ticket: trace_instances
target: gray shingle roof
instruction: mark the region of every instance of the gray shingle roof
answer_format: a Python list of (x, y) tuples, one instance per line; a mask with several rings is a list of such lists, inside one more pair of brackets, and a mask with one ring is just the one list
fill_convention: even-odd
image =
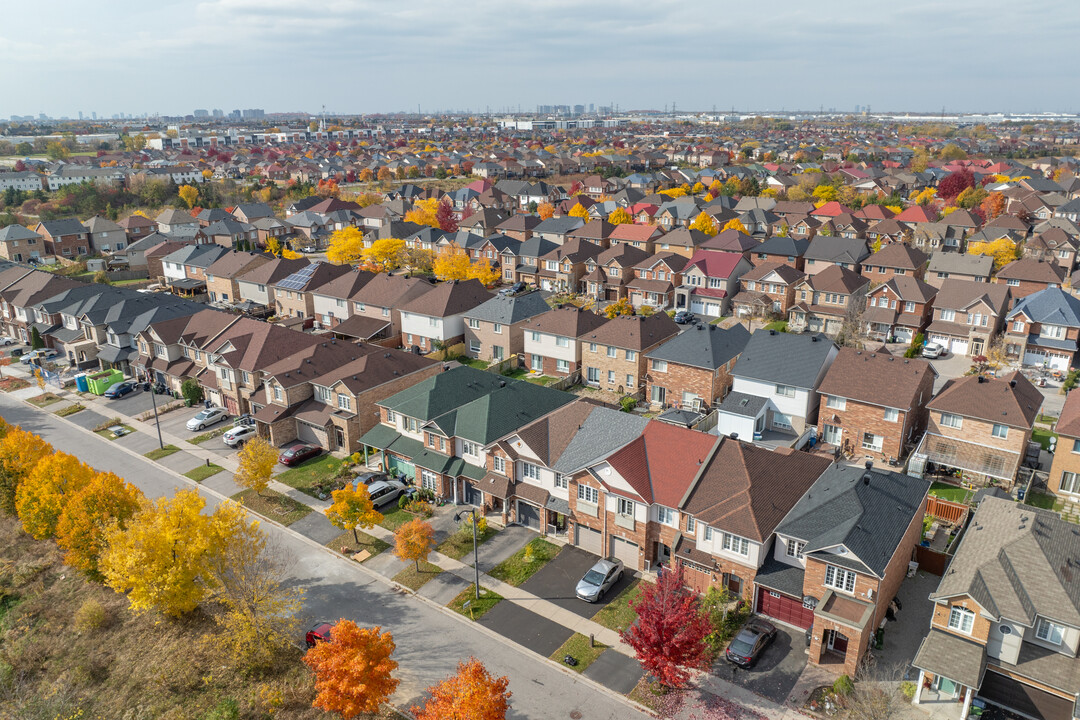
[(699, 325), (679, 334), (646, 354), (647, 358), (665, 360), (669, 362), (713, 370), (722, 366), (741, 353), (750, 340), (751, 335), (743, 325), (737, 324), (728, 329), (722, 329), (714, 325)]
[(605, 408), (596, 408), (589, 415), (560, 456), (551, 466), (554, 471), (566, 474), (575, 472), (625, 446), (640, 436), (649, 422), (645, 418)]
[(539, 292), (530, 293), (513, 297), (499, 295), (466, 312), (464, 317), (510, 325), (520, 321), (550, 311), (550, 307)]
[(830, 356), (836, 349), (834, 343), (822, 334), (793, 334), (760, 329), (754, 332), (733, 369), (732, 375), (760, 381), (790, 385), (802, 388), (814, 388)]
[(1017, 302), (1014, 308), (1007, 316), (1008, 321), (1018, 314), (1024, 314), (1034, 322), (1073, 327), (1080, 327), (1080, 299), (1058, 288), (1047, 288), (1022, 298)]
[(928, 268), (928, 272), (942, 272), (980, 276), (990, 276), (993, 265), (993, 257), (985, 255), (970, 255), (952, 252), (937, 251), (931, 255)]

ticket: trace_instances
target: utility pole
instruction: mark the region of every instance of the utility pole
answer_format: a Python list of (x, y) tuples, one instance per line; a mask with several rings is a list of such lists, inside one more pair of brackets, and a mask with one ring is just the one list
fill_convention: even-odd
[(158, 412), (156, 406), (156, 393), (154, 390), (154, 382), (153, 377), (148, 371), (149, 389), (152, 399), (152, 403), (159, 444), (159, 449), (163, 449), (163, 443)]

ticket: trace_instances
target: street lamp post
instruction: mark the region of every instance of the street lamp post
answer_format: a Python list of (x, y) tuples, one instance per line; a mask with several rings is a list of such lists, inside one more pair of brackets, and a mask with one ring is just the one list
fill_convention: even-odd
[(149, 387), (149, 391), (151, 395), (156, 428), (159, 442), (159, 449), (163, 449), (163, 442), (161, 433), (159, 417), (156, 406), (156, 393), (154, 390), (154, 379), (152, 374), (148, 373)]
[(456, 522), (460, 522), (467, 512), (472, 514), (472, 528), (474, 551), (475, 598), (478, 600), (480, 596), (478, 553), (476, 508), (469, 508), (471, 509), (461, 511), (455, 514), (454, 518)]

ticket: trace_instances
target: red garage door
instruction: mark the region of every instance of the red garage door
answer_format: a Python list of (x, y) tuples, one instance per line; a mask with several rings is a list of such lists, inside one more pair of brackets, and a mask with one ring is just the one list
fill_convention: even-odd
[(758, 593), (758, 612), (786, 623), (806, 629), (812, 626), (814, 617), (814, 610), (803, 606), (802, 600), (760, 587)]

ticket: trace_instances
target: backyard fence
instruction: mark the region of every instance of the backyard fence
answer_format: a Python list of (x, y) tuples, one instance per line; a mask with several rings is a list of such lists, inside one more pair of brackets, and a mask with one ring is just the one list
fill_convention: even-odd
[(940, 520), (954, 524), (961, 523), (965, 519), (970, 507), (966, 505), (932, 496), (928, 496), (927, 507), (926, 513)]

